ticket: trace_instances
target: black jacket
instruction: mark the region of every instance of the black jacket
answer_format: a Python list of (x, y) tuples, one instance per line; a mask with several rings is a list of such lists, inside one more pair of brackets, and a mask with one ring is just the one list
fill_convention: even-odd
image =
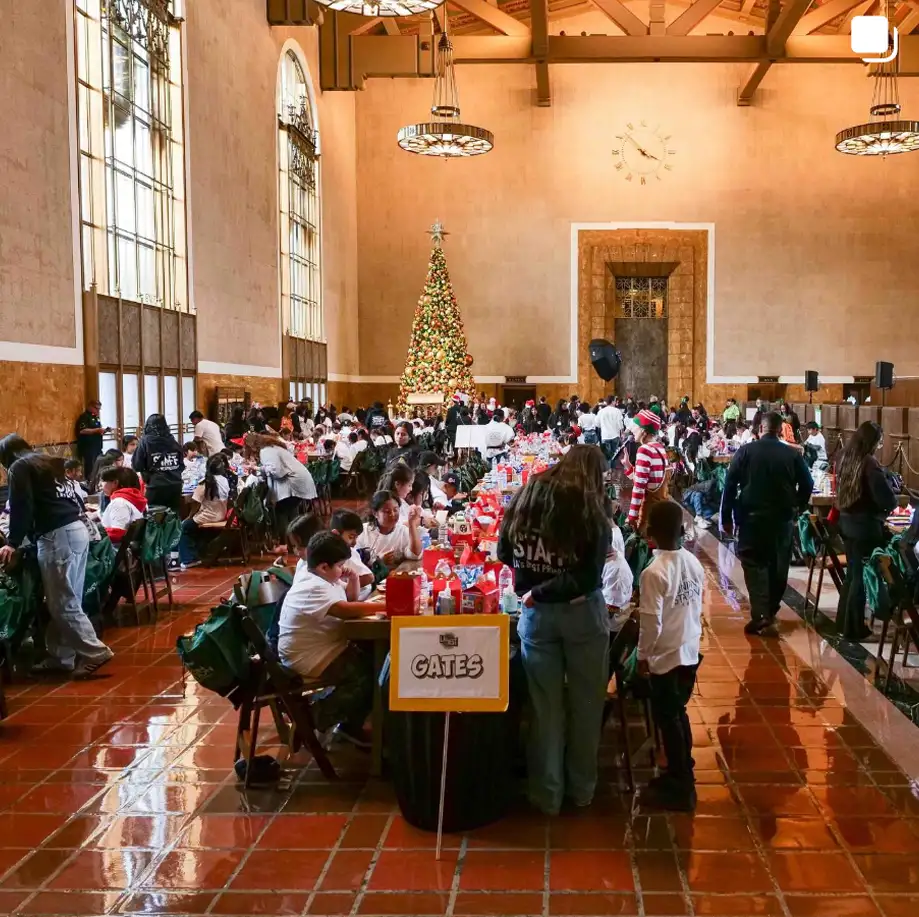
[(181, 489), (182, 483), (183, 458), (181, 450), (173, 436), (144, 435), (141, 438), (133, 458), (133, 469), (142, 474), (147, 485), (154, 488), (176, 487)]
[(868, 515), (884, 520), (890, 512), (897, 504), (897, 496), (893, 489), (887, 474), (874, 456), (868, 456), (863, 464), (860, 495), (854, 503), (847, 507), (840, 507), (842, 513)]
[(17, 548), (27, 536), (32, 540), (78, 521), (83, 511), (82, 502), (76, 493), (73, 483), (64, 477), (62, 463), (59, 475), (55, 473), (54, 459), (30, 453), (13, 462), (8, 473), (10, 513), (9, 544)]
[(764, 435), (760, 440), (741, 446), (732, 460), (725, 482), (721, 508), (721, 519), (729, 521), (735, 518), (741, 525), (745, 519), (754, 519), (766, 522), (788, 522), (807, 506), (813, 491), (813, 482), (802, 454), (773, 435)]
[(524, 537), (517, 543), (512, 542), (503, 526), (499, 536), (498, 557), (501, 562), (513, 568), (515, 576), (515, 591), (520, 597), (531, 591), (534, 601), (542, 603), (565, 603), (589, 595), (602, 587), (602, 576), (611, 535), (609, 529), (597, 545), (577, 545), (573, 538), (570, 554), (563, 556), (547, 550), (537, 532)]

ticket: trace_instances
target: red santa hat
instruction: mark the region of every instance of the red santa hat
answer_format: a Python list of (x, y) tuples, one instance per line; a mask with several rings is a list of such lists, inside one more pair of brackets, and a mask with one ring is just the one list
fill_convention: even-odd
[(535, 400), (531, 399), (530, 399), (526, 401), (525, 406), (529, 408), (535, 407)]

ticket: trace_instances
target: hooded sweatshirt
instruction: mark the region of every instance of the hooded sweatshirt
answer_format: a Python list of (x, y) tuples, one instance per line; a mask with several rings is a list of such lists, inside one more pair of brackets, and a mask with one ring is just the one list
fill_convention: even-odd
[(133, 459), (133, 469), (142, 474), (147, 485), (154, 490), (170, 488), (182, 489), (183, 455), (178, 443), (170, 432), (165, 418), (161, 415), (152, 415), (147, 419), (143, 433)]
[(138, 488), (124, 488), (115, 491), (112, 495), (109, 503), (102, 515), (102, 522), (111, 540), (116, 543), (120, 541), (131, 524), (141, 518), (147, 507), (147, 501)]

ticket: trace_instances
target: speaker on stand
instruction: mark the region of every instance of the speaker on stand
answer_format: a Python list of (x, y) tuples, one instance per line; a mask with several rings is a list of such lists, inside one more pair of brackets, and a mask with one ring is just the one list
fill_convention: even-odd
[(890, 389), (894, 386), (894, 364), (883, 361), (876, 362), (875, 383), (876, 388), (880, 389), (882, 394), (882, 407), (886, 402), (886, 391)]
[(809, 403), (813, 403), (813, 393), (819, 390), (819, 379), (817, 371), (809, 370), (805, 372), (805, 391), (809, 393)]

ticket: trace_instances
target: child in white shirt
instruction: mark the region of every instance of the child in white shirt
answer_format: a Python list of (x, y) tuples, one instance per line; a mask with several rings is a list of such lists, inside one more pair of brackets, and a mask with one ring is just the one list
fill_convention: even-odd
[(608, 608), (612, 616), (610, 629), (615, 632), (621, 629), (623, 620), (630, 615), (629, 606), (631, 602), (634, 582), (633, 573), (624, 556), (624, 542), (621, 530), (613, 523), (611, 545), (607, 554), (602, 576), (602, 591)]
[(306, 573), (300, 571), (284, 599), (280, 617), (278, 650), (282, 663), (306, 678), (319, 679), (335, 688), (330, 694), (313, 702), (312, 708), (317, 728), (321, 733), (336, 725), (338, 735), (362, 746), (369, 746), (363, 733), (364, 723), (371, 710), (373, 694), (373, 662), (364, 650), (348, 641), (342, 631), (342, 621), (370, 616), (381, 610), (377, 604), (358, 601), (359, 581), (355, 573), (345, 571), (345, 564), (351, 559), (351, 549), (340, 536), (332, 532), (319, 532), (310, 539), (306, 551)]
[(396, 566), (404, 560), (418, 559), (421, 555), (421, 542), (419, 530), (420, 512), (419, 507), (409, 507), (408, 524), (399, 521), (399, 506), (394, 495), (387, 491), (378, 491), (371, 499), (370, 505), (372, 521), (365, 524), (363, 530), (356, 540), (356, 548), (369, 548), (372, 559), (380, 559), (389, 568)]
[(345, 510), (339, 510), (332, 514), (330, 522), (331, 530), (342, 537), (351, 550), (351, 557), (344, 565), (345, 571), (353, 571), (358, 576), (360, 588), (359, 599), (363, 601), (368, 599), (373, 590), (374, 576), (372, 572), (365, 564), (356, 546), (358, 538), (363, 530), (363, 524), (359, 515), (351, 511)]
[(652, 714), (661, 734), (667, 759), (666, 772), (651, 780), (641, 797), (644, 804), (674, 811), (693, 811), (696, 803), (692, 753), (692, 736), (686, 706), (692, 694), (699, 663), (704, 575), (703, 568), (694, 555), (679, 546), (684, 519), (682, 507), (674, 501), (654, 504), (649, 515), (648, 536), (657, 546), (652, 561), (640, 576), (640, 633), (638, 647), (638, 673), (649, 679)]

